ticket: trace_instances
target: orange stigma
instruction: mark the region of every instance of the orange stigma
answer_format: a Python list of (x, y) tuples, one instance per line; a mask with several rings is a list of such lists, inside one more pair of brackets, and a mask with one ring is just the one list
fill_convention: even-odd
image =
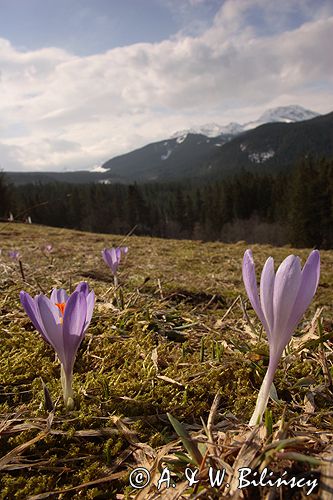
[(61, 315), (64, 316), (64, 312), (66, 304), (64, 303), (56, 303), (55, 305), (59, 308)]

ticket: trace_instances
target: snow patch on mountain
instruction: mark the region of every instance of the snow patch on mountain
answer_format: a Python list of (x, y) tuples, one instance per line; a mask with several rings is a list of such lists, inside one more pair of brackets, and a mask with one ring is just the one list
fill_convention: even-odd
[(103, 173), (108, 172), (109, 169), (103, 167), (99, 165), (96, 165), (91, 169), (88, 171), (93, 172)]
[(186, 133), (183, 135), (181, 135), (177, 137), (176, 141), (179, 145), (180, 144), (186, 140), (188, 134)]
[(170, 136), (170, 139), (176, 139), (185, 137), (186, 138), (188, 134), (194, 134), (198, 133), (195, 129), (189, 128), (190, 129), (185, 129), (177, 131)]
[(105, 179), (103, 179), (96, 181), (100, 184), (108, 185), (111, 184), (111, 179), (109, 178)]
[(275, 154), (275, 152), (271, 149), (267, 150), (269, 151), (263, 152), (257, 152), (249, 154), (248, 157), (249, 158), (251, 162), (259, 164), (263, 163), (274, 156)]
[(161, 155), (161, 160), (167, 160), (170, 156), (172, 154), (172, 150), (170, 149), (168, 149), (166, 153), (167, 154)]

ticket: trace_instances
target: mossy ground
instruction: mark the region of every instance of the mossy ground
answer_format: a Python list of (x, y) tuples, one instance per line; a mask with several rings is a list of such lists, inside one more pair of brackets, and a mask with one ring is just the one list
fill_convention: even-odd
[[(102, 248), (125, 243), (121, 236), (100, 235), (31, 225), (8, 224), (0, 227), (0, 383), (1, 499), (46, 498), (198, 498), (227, 498), (227, 488), (208, 488), (204, 464), (200, 486), (190, 488), (185, 484), (183, 470), (189, 461), (166, 415), (170, 413), (184, 424), (194, 440), (205, 446), (205, 463), (228, 468), (231, 475), (244, 457), (242, 466), (260, 468), (266, 465), (278, 475), (285, 469), (291, 474), (319, 476), (326, 465), (319, 462), (327, 454), (333, 427), (332, 388), (333, 252), (321, 252), (322, 267), (320, 284), (315, 298), (298, 329), (276, 374), (275, 384), (281, 403), (268, 403), (273, 415), (273, 429), (263, 426), (254, 433), (246, 425), (253, 411), (257, 395), (268, 361), (268, 344), (252, 308), (247, 304), (241, 277), (241, 260), (247, 245), (165, 240), (132, 236), (125, 239), (130, 251), (120, 266), (119, 279), (121, 287), (115, 294), (112, 276), (101, 257)], [(61, 398), (59, 365), (52, 350), (34, 329), (19, 301), (19, 291), (24, 290), (33, 295), (43, 292), (49, 294), (53, 287), (73, 288), (84, 279), (94, 291), (97, 299), (93, 318), (75, 362), (74, 387), (76, 395), (76, 410), (66, 413)], [(130, 487), (128, 478), (130, 470), (140, 465), (156, 471), (167, 463), (178, 480), (176, 489), (158, 493), (153, 482), (140, 492)], [(293, 249), (252, 245), (258, 271), (271, 254), (278, 265)], [(286, 498), (319, 498), (318, 490), (309, 497), (304, 489), (283, 489)], [(245, 498), (264, 498), (268, 490), (263, 487), (237, 491)], [(24, 274), (24, 281), (17, 263), (6, 255), (12, 248), (20, 251)], [(55, 406), (55, 411), (48, 411), (42, 380)], [(321, 342), (315, 312), (323, 307), (319, 317), (325, 341)], [(296, 250), (304, 263), (309, 250)], [(46, 254), (42, 249), (47, 244), (53, 244), (52, 254)], [(205, 428), (209, 414), (215, 425)], [(248, 444), (252, 443), (252, 453), (246, 455)], [(219, 393), (219, 403), (213, 405), (215, 395)]]

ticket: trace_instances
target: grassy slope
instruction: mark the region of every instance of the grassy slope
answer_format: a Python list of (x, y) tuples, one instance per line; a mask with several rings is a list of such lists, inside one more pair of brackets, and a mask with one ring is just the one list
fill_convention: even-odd
[[(123, 243), (121, 236), (99, 235), (45, 227), (11, 224), (0, 227), (0, 246), (3, 250), (0, 262), (0, 427), (1, 452), (0, 465), (1, 498), (51, 498), (47, 492), (56, 491), (54, 498), (133, 498), (137, 492), (128, 485), (128, 472), (138, 464), (151, 469), (171, 458), (178, 487), (172, 489), (170, 498), (194, 498), (195, 494), (184, 481), (183, 471), (188, 460), (175, 452), (185, 452), (166, 416), (167, 411), (182, 421), (193, 438), (205, 443), (210, 463), (216, 468), (226, 467), (235, 478), (238, 466), (267, 466), (278, 474), (286, 469), (291, 475), (312, 473), (319, 479), (321, 469), (316, 461), (327, 453), (333, 426), (332, 389), (329, 385), (333, 359), (331, 342), (320, 345), (316, 322), (311, 326), (311, 320), (317, 308), (325, 306), (322, 315), (325, 335), (332, 331), (333, 252), (321, 252), (322, 274), (317, 295), (290, 346), (287, 357), (280, 364), (275, 381), (279, 397), (288, 404), (269, 403), (273, 413), (273, 434), (269, 436), (264, 426), (252, 435), (246, 424), (252, 413), (268, 359), (268, 348), (265, 335), (259, 336), (260, 326), (251, 308), (247, 303), (248, 312), (257, 333), (253, 332), (237, 298), (239, 294), (245, 299), (241, 275), (241, 261), (246, 246), (242, 243), (234, 245), (128, 237), (129, 252), (119, 274), (124, 297), (124, 310), (118, 307), (110, 274), (101, 257), (102, 247)], [(78, 409), (70, 413), (64, 411), (61, 398), (58, 363), (51, 348), (40, 338), (22, 309), (18, 297), (22, 288), (33, 295), (57, 287), (68, 288), (85, 279), (96, 292), (97, 301), (93, 318), (76, 359), (74, 381)], [(266, 246), (252, 246), (259, 270), (269, 255), (273, 255), (277, 264), (293, 250)], [(222, 498), (231, 491), (226, 488), (209, 490), (204, 475), (197, 492), (206, 491), (201, 498)], [(21, 250), (26, 282), (22, 280), (17, 264), (5, 257), (8, 249)], [(54, 414), (46, 411), (41, 377), (46, 384), (56, 408)], [(263, 488), (237, 491), (246, 498), (258, 498), (266, 492)], [(142, 498), (167, 498), (165, 493), (155, 496), (153, 484), (141, 491)], [(43, 254), (39, 248), (48, 243), (54, 244), (52, 260)], [(210, 412), (215, 422), (208, 430), (203, 427), (201, 417), (206, 423)], [(315, 498), (299, 490), (293, 498)], [(276, 449), (281, 439), (291, 439), (282, 450)], [(309, 250), (297, 251), (304, 261)], [(294, 452), (311, 457), (302, 461)], [(218, 405), (212, 405), (217, 392), (220, 398)], [(100, 479), (100, 484), (86, 484)]]

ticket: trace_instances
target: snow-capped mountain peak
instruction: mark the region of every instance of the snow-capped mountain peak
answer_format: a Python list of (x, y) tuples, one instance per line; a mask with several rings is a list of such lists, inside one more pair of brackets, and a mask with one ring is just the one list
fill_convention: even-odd
[(260, 117), (258, 121), (263, 123), (274, 122), (296, 122), (310, 119), (319, 116), (319, 113), (314, 112), (306, 109), (301, 106), (297, 105), (291, 105), (289, 106), (283, 106), (275, 108), (269, 109), (263, 113)]
[(228, 125), (220, 127), (221, 132), (225, 134), (230, 134), (235, 135), (243, 131), (243, 126), (240, 124), (236, 122), (230, 122)]
[(248, 122), (244, 124), (240, 124), (236, 122), (230, 122), (229, 124), (222, 126), (215, 123), (211, 123), (176, 132), (170, 138), (181, 138), (181, 142), (186, 138), (188, 134), (201, 134), (211, 138), (218, 137), (224, 135), (234, 136), (240, 133), (257, 127), (266, 123), (279, 122), (286, 122), (284, 123), (297, 122), (306, 120), (320, 116), (320, 114), (304, 108), (298, 105), (292, 105), (288, 106), (282, 106), (266, 110), (259, 118), (258, 120)]
[(205, 124), (200, 126), (194, 127), (193, 127), (175, 132), (170, 138), (175, 138), (187, 136), (189, 134), (200, 134), (204, 135), (208, 137), (216, 137), (222, 134), (223, 133), (222, 129), (224, 128), (219, 125), (215, 123), (208, 123), (210, 124)]

